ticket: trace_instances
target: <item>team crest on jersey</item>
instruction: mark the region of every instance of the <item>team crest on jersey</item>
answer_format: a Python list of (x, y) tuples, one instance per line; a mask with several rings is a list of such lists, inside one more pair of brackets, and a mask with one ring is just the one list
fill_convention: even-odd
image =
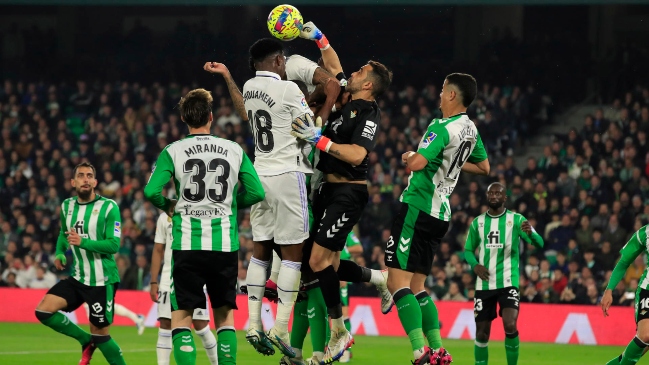
[(357, 114), (357, 111), (355, 110), (350, 113), (350, 118), (355, 118)]
[(433, 142), (436, 138), (437, 136), (438, 135), (433, 132), (431, 132), (423, 139), (422, 143), (422, 147), (425, 148), (429, 146), (431, 142)]
[(97, 215), (99, 214), (99, 210), (98, 209), (95, 209), (92, 211), (92, 215)]
[(512, 227), (513, 226), (513, 222), (511, 221), (507, 221), (507, 227)]

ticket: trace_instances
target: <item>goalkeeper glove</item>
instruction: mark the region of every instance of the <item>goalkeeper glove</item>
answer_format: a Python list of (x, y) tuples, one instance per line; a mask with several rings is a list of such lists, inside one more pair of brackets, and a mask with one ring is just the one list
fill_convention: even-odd
[(309, 114), (304, 114), (303, 116), (295, 119), (292, 123), (292, 129), (291, 134), (297, 138), (316, 145), (317, 148), (323, 151), (327, 152), (333, 143), (328, 137), (322, 136), (322, 120), (319, 116), (314, 123), (313, 116)]
[(300, 33), (300, 37), (305, 39), (314, 40), (322, 52), (330, 47), (329, 42), (325, 35), (317, 28), (313, 22), (308, 22), (301, 27)]

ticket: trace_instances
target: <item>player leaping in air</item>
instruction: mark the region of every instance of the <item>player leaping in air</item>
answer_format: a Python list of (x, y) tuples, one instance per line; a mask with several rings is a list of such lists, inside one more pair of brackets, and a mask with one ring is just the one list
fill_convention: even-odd
[[(375, 61), (369, 61), (348, 79), (346, 89), (351, 95), (351, 100), (338, 112), (332, 115), (324, 131), (308, 118), (297, 120), (293, 127), (294, 135), (315, 145), (322, 152), (317, 167), (324, 175), (324, 182), (317, 191), (313, 201), (314, 223), (310, 238), (305, 247), (305, 256), (309, 256), (309, 264), (319, 282), (332, 324), (330, 341), (323, 362), (328, 363), (338, 360), (353, 343), (353, 338), (345, 327), (339, 290), (339, 281), (384, 283), (385, 279), (381, 272), (363, 268), (351, 261), (340, 261), (339, 253), (343, 248), (348, 235), (359, 219), (368, 200), (367, 181), (368, 155), (375, 147), (380, 114), (375, 98), (381, 95), (390, 86), (392, 74), (384, 65)], [(317, 29), (311, 29), (315, 35)]]
[[(649, 278), (648, 273), (649, 267), (646, 267), (639, 281), (639, 284), (635, 294), (635, 319), (637, 330), (636, 336), (631, 340), (621, 355), (617, 356), (605, 364), (608, 365), (635, 365), (649, 348)], [(649, 225), (645, 225), (636, 232), (633, 235), (620, 252), (621, 256), (614, 269), (601, 301), (601, 306), (605, 317), (609, 315), (608, 311), (613, 302), (612, 291), (623, 278), (628, 268), (634, 261), (637, 257), (643, 254), (649, 254)]]
[[(486, 152), (474, 123), (467, 117), (466, 110), (476, 96), (477, 88), (475, 79), (471, 75), (455, 73), (447, 76), (440, 96), (440, 108), (444, 118), (432, 120), (416, 151), (403, 153), (402, 160), (411, 171), (409, 183), (399, 199), (404, 203), (392, 226), (391, 235), (385, 246), (385, 263), (389, 270), (388, 286), (393, 294), (401, 323), (410, 340), (416, 365), (445, 365), (451, 362), (451, 357), (442, 346), (437, 308), (425, 290), (424, 282), (431, 269), (434, 256), (442, 239), (448, 230), (451, 213), (449, 199), (457, 183), (461, 170), (486, 175), (490, 172)], [(426, 347), (425, 336), (430, 346)]]
[[(471, 224), (465, 246), (465, 258), (477, 276), (474, 307), (476, 325), (475, 358), (475, 365), (488, 365), (488, 350), (487, 346), (491, 330), (492, 321), (497, 317), (498, 312), (502, 318), (506, 337), (505, 348), (508, 365), (516, 365), (518, 361), (519, 343), (517, 324), (520, 297), (519, 290), (519, 243), (521, 239), (539, 248), (543, 248), (543, 239), (522, 215), (508, 210), (504, 206), (507, 199), (505, 186), (497, 182), (489, 186), (486, 194), (489, 210), (475, 218)], [(475, 255), (477, 248), (480, 252), (477, 260)]]

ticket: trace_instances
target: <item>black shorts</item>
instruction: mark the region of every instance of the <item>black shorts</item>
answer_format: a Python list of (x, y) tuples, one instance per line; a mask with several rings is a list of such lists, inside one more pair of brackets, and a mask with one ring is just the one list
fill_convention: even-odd
[(391, 235), (385, 246), (385, 266), (415, 273), (430, 274), (434, 257), (442, 240), (449, 228), (449, 223), (433, 217), (408, 204), (404, 203), (392, 226)]
[[(474, 307), (475, 322), (492, 321), (497, 317), (497, 313), (502, 317), (502, 310), (505, 308), (519, 309), (520, 296), (518, 288), (512, 286), (506, 288), (491, 290), (475, 290)], [(497, 304), (501, 309), (497, 312)]]
[[(313, 210), (314, 221), (312, 226), (310, 238), (307, 242), (315, 242), (319, 245), (335, 252), (343, 251), (347, 237), (359, 220), (368, 202), (369, 196), (367, 184), (340, 183), (323, 183), (316, 192), (314, 197)], [(310, 255), (310, 247), (308, 252), (307, 261)]]
[(172, 260), (171, 311), (182, 310), (192, 311), (197, 308), (205, 308), (205, 297), (203, 286), (205, 286), (212, 308), (219, 308), (226, 305), (233, 309), (237, 309), (236, 300), (236, 290), (238, 271), (238, 252), (201, 251), (197, 250), (172, 250)]
[(644, 319), (649, 319), (649, 290), (646, 290), (639, 287), (636, 291), (635, 300), (635, 313), (636, 323), (637, 323)]
[(101, 286), (88, 286), (79, 282), (73, 278), (68, 278), (58, 282), (46, 293), (60, 297), (66, 300), (68, 306), (62, 310), (68, 312), (72, 312), (81, 306), (84, 302), (88, 304), (88, 313), (90, 323), (99, 328), (106, 327), (113, 323), (115, 293), (118, 287), (118, 283)]

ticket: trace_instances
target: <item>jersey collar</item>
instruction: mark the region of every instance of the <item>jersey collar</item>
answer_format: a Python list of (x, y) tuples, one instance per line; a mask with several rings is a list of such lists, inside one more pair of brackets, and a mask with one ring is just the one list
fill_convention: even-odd
[(491, 215), (487, 210), (486, 215), (487, 215), (492, 218), (497, 218), (501, 217), (507, 213), (508, 209), (504, 209), (504, 211), (499, 215)]
[(256, 71), (256, 77), (268, 77), (273, 78), (279, 80), (281, 80), (281, 77), (277, 74), (272, 72), (266, 71)]

